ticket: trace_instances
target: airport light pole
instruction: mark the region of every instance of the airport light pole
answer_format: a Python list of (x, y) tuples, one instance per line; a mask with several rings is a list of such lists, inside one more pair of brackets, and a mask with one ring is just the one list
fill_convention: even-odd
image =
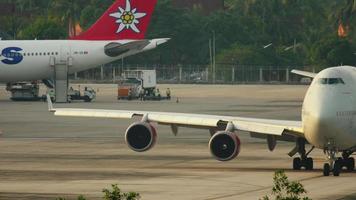
[[(213, 84), (217, 83), (216, 82), (216, 34), (215, 30), (212, 30), (210, 29), (211, 32), (213, 37), (211, 38), (210, 36), (209, 41), (209, 48), (210, 62), (210, 66), (212, 74)], [(209, 76), (208, 77), (209, 79)]]
[(212, 73), (213, 84), (215, 84), (216, 80), (216, 37), (215, 30), (212, 31), (213, 35), (213, 38), (211, 39), (209, 39), (209, 47), (210, 59), (210, 63), (212, 70), (213, 75)]
[(210, 61), (210, 67), (212, 74), (214, 74), (213, 69), (213, 59), (212, 44), (212, 40), (210, 37), (209, 42), (209, 47)]

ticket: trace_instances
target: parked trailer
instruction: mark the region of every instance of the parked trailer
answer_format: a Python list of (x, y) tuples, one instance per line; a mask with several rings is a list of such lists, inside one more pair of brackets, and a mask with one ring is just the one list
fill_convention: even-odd
[(41, 95), (40, 97), (39, 92), (39, 84), (36, 82), (31, 82), (33, 83), (27, 82), (20, 82), (16, 83), (12, 83), (7, 85), (6, 90), (10, 92), (11, 92), (11, 97), (10, 99), (14, 101), (39, 101), (45, 99), (45, 96)]
[(136, 99), (145, 100), (170, 100), (170, 91), (168, 96), (162, 96), (157, 88), (156, 75), (156, 70), (127, 70), (122, 74), (123, 80), (119, 82), (118, 87), (118, 100), (132, 100)]

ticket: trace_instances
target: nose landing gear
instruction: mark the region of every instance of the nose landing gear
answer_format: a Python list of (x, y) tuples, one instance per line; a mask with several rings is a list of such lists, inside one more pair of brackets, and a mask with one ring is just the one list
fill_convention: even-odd
[(349, 156), (354, 152), (352, 151), (345, 151), (342, 153), (342, 157), (337, 158), (336, 155), (337, 151), (335, 150), (333, 150), (327, 149), (323, 151), (327, 154), (327, 158), (329, 161), (329, 163), (325, 163), (323, 169), (323, 175), (325, 176), (329, 176), (331, 171), (334, 176), (339, 176), (341, 171), (344, 167), (347, 168), (348, 171), (352, 171), (355, 170), (355, 159), (352, 157)]
[(323, 175), (325, 176), (329, 176), (330, 174), (330, 172), (332, 172), (334, 176), (339, 176), (341, 168), (339, 162), (337, 162), (337, 160), (336, 155), (337, 151), (333, 149), (332, 150), (328, 149), (324, 150), (324, 153), (327, 154), (328, 163), (325, 163), (323, 169)]

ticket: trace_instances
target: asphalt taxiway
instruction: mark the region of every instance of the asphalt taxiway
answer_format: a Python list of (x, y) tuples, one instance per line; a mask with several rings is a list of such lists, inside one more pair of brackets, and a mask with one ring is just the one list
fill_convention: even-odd
[[(322, 150), (314, 150), (311, 155), (315, 161), (315, 171), (291, 171), (292, 159), (286, 155), (294, 146), (289, 143), (279, 143), (275, 152), (269, 152), (265, 141), (251, 138), (245, 133), (239, 133), (242, 143), (241, 153), (237, 159), (229, 162), (218, 162), (211, 157), (208, 149), (209, 133), (202, 130), (181, 128), (177, 137), (172, 134), (169, 127), (158, 126), (159, 139), (157, 145), (151, 150), (145, 153), (133, 153), (125, 144), (123, 136), (126, 128), (135, 120), (125, 120), (54, 117), (52, 113), (47, 112), (47, 105), (43, 102), (10, 102), (4, 88), (0, 86), (0, 129), (3, 133), (0, 138), (0, 199), (54, 199), (60, 196), (72, 199), (81, 194), (91, 199), (101, 199), (102, 195), (101, 190), (117, 183), (123, 191), (138, 191), (144, 200), (168, 199), (173, 200), (258, 199), (271, 192), (273, 172), (277, 169), (285, 170), (290, 179), (301, 181), (312, 199), (356, 199), (356, 173), (343, 173), (338, 177), (323, 177), (321, 168), (325, 160)], [(271, 86), (251, 85), (216, 85), (160, 85), (161, 91), (170, 86), (174, 97), (171, 101), (154, 102), (126, 101), (116, 101), (116, 85), (93, 85), (98, 91), (98, 99), (92, 103), (57, 104), (58, 107), (68, 107), (162, 111), (213, 114), (277, 119), (300, 120), (301, 105), (308, 86), (298, 86), (276, 85)]]

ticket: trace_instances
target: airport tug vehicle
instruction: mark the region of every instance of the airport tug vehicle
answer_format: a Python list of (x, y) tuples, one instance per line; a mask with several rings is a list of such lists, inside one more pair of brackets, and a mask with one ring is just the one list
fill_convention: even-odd
[(80, 85), (78, 90), (74, 90), (73, 87), (70, 87), (68, 94), (69, 96), (69, 100), (72, 101), (77, 100), (81, 100), (85, 102), (89, 102), (93, 101), (96, 97), (96, 92), (93, 88), (85, 86), (84, 89), (83, 93), (81, 93), (80, 87)]
[[(96, 92), (93, 88), (89, 87), (84, 87), (84, 91), (82, 93), (79, 85), (77, 90), (76, 90), (71, 87), (70, 88), (68, 92), (68, 101), (70, 102), (74, 101), (78, 101), (91, 102), (96, 99)], [(56, 96), (55, 89), (53, 88), (48, 88), (47, 91), (47, 93), (52, 101), (55, 102), (56, 100)]]

